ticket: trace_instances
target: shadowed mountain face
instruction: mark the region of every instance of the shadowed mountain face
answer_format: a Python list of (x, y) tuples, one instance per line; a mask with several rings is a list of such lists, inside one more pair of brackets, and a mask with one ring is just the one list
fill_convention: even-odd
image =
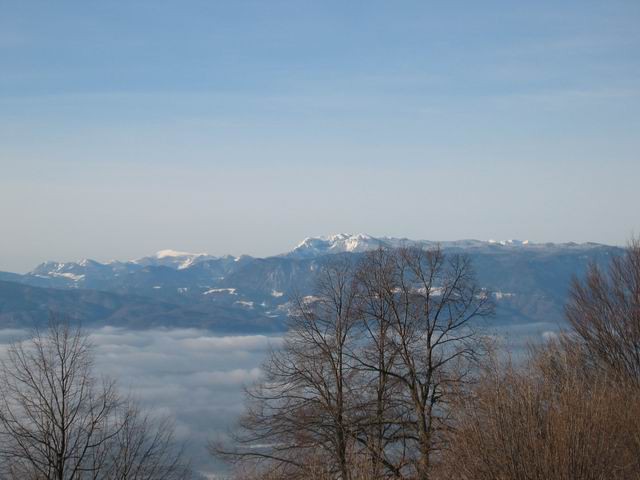
[[(306, 239), (291, 252), (270, 258), (236, 257), (214, 257), (204, 254), (191, 254), (166, 250), (136, 261), (101, 263), (90, 260), (66, 263), (47, 262), (25, 275), (0, 273), (0, 327), (17, 327), (44, 322), (51, 312), (83, 320), (86, 324), (123, 326), (137, 328), (158, 327), (200, 327), (222, 332), (282, 331), (294, 294), (312, 295), (317, 271), (340, 255), (356, 261), (369, 249), (414, 245), (426, 248), (433, 247), (435, 242), (341, 234), (326, 238)], [(498, 306), (496, 318), (491, 322), (498, 325), (533, 323), (556, 325), (562, 322), (562, 310), (571, 277), (583, 273), (589, 262), (601, 263), (622, 252), (621, 248), (594, 244), (531, 244), (517, 241), (487, 242), (466, 240), (440, 243), (446, 253), (464, 253), (472, 258), (480, 284), (493, 292)]]
[(178, 304), (141, 296), (119, 294), (95, 290), (42, 288), (13, 282), (0, 281), (0, 328), (28, 328), (45, 325), (51, 315), (79, 321), (86, 327), (112, 326), (139, 329), (160, 327), (183, 328), (202, 328), (220, 333), (260, 332), (264, 333), (282, 330), (282, 326), (257, 312), (231, 309), (216, 305), (207, 305), (205, 309), (197, 305)]

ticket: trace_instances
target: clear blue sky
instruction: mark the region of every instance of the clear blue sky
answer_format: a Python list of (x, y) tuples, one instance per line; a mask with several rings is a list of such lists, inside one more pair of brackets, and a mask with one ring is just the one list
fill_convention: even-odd
[(636, 1), (316, 1), (62, 1), (0, 0), (0, 270), (25, 271), (44, 259), (133, 258), (166, 248), (222, 253), (266, 255), (286, 251), (305, 236), (343, 231), (439, 240), (466, 238), (525, 238), (535, 241), (595, 241), (620, 244), (640, 228), (640, 3)]

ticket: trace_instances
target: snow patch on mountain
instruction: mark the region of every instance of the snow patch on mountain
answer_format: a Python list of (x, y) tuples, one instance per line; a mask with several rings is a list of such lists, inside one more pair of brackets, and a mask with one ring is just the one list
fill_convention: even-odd
[(239, 300), (233, 303), (236, 304), (246, 308), (253, 309), (254, 307), (254, 303), (253, 301)]
[(52, 273), (52, 276), (56, 276), (60, 277), (67, 278), (75, 282), (81, 281), (85, 278), (85, 274), (80, 274), (80, 275), (67, 272), (65, 273), (54, 273), (56, 272)]
[(234, 288), (213, 288), (203, 292), (203, 295), (209, 295), (217, 293), (225, 293), (231, 295), (237, 295), (236, 290), (238, 289)]
[(492, 292), (492, 294), (496, 300), (500, 301), (500, 300), (513, 297), (517, 294), (509, 292), (508, 292), (494, 291), (496, 292)]

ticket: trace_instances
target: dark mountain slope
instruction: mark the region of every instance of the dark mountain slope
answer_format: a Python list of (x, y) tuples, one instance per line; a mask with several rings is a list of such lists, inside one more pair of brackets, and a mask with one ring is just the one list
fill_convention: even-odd
[(213, 305), (209, 305), (205, 308), (197, 307), (191, 308), (140, 296), (118, 294), (93, 290), (72, 289), (67, 290), (37, 287), (12, 282), (0, 281), (0, 328), (27, 328), (44, 325), (52, 315), (73, 320), (78, 320), (88, 327), (106, 325), (131, 328), (172, 327), (185, 328), (206, 328), (214, 331), (225, 332), (271, 331), (281, 329), (280, 324), (250, 311), (238, 309), (231, 310)]

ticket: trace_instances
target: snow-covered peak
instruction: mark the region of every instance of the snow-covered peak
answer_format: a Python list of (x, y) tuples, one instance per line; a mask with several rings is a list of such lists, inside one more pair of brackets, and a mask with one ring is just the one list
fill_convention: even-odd
[(35, 269), (30, 272), (30, 275), (41, 278), (45, 278), (56, 279), (64, 283), (70, 283), (77, 286), (85, 280), (87, 273), (93, 273), (104, 268), (105, 265), (90, 259), (84, 259), (77, 262), (57, 262), (51, 261), (40, 264)]
[(312, 257), (325, 254), (341, 253), (346, 252), (361, 252), (377, 248), (384, 242), (367, 234), (352, 234), (340, 233), (323, 237), (308, 237), (298, 244), (289, 255), (300, 257)]
[(156, 253), (155, 257), (159, 259), (170, 257), (174, 258), (177, 257), (190, 257), (209, 256), (205, 253), (193, 253), (178, 251), (170, 249), (165, 250), (161, 250)]
[(530, 244), (529, 240), (518, 240), (514, 239), (504, 240), (496, 240), (490, 239), (488, 242), (491, 244), (498, 244), (504, 246), (526, 246)]
[(378, 246), (379, 242), (378, 240), (367, 234), (361, 234), (351, 235), (342, 233), (330, 236), (328, 239), (332, 244), (332, 248), (349, 252), (360, 251), (364, 249), (368, 249), (373, 246)]
[[(48, 261), (37, 266), (30, 274), (42, 278), (54, 278), (64, 279), (78, 283), (90, 277), (94, 279), (112, 275), (124, 274), (138, 270), (143, 267), (152, 266), (162, 266), (180, 270), (188, 268), (198, 263), (218, 258), (204, 253), (192, 253), (166, 249), (149, 256), (130, 261), (111, 260), (103, 263), (86, 258), (76, 262), (62, 262)], [(231, 260), (236, 257), (221, 257)]]
[(296, 258), (312, 258), (323, 255), (347, 252), (362, 252), (372, 250), (381, 247), (388, 247), (392, 248), (405, 247), (433, 248), (438, 244), (444, 249), (455, 251), (482, 251), (493, 252), (506, 251), (517, 248), (546, 249), (591, 248), (599, 244), (553, 243), (534, 243), (527, 240), (490, 240), (486, 241), (473, 239), (449, 241), (413, 240), (407, 238), (385, 237), (375, 237), (365, 234), (349, 234), (342, 233), (333, 235), (318, 237), (307, 237), (290, 252), (284, 255)]
[(202, 261), (211, 260), (217, 258), (205, 253), (193, 253), (185, 252), (169, 249), (165, 249), (157, 252), (155, 255), (134, 260), (133, 263), (145, 266), (164, 266), (179, 269), (184, 269)]

